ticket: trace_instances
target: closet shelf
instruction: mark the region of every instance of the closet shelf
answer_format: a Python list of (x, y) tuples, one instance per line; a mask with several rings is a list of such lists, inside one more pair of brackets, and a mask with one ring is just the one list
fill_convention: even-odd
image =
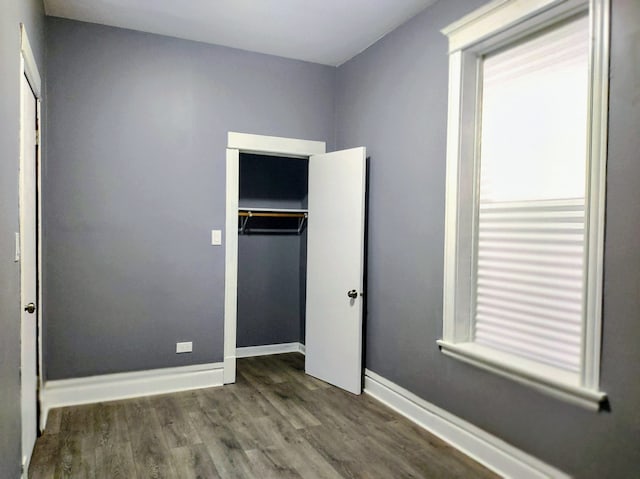
[(247, 230), (247, 225), (251, 217), (270, 218), (298, 218), (298, 227), (295, 229), (283, 229), (275, 228), (272, 230), (266, 229), (252, 230), (255, 232), (268, 232), (272, 231), (285, 232), (294, 232), (300, 235), (304, 228), (308, 215), (308, 209), (278, 208), (269, 208), (259, 207), (255, 208), (245, 207), (238, 208), (238, 215), (241, 220), (239, 231), (240, 234), (244, 234)]

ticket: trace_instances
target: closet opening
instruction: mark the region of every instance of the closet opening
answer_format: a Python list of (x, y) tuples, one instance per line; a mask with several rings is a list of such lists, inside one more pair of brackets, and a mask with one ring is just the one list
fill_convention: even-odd
[(246, 153), (239, 153), (238, 219), (237, 319), (236, 356), (243, 357), (297, 351), (304, 351), (305, 335), (307, 229), (308, 159), (302, 159)]
[(224, 333), (224, 384), (236, 381), (236, 358), (290, 352), (304, 352), (304, 373), (355, 394), (362, 392), (362, 330), (364, 303), (364, 238), (366, 207), (366, 148), (360, 147), (326, 153), (325, 142), (229, 132), (226, 155), (225, 290)]

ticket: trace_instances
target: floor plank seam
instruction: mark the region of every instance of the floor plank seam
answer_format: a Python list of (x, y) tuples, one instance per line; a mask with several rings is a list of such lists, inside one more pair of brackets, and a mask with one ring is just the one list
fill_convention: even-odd
[(37, 441), (28, 477), (35, 479), (56, 477), (141, 479), (149, 477), (168, 478), (327, 478), (336, 479), (417, 477), (462, 477), (494, 478), (494, 474), (390, 409), (366, 396), (355, 396), (304, 374), (304, 357), (299, 352), (238, 359), (237, 382), (233, 385), (118, 401), (57, 409), (50, 411), (45, 432)]

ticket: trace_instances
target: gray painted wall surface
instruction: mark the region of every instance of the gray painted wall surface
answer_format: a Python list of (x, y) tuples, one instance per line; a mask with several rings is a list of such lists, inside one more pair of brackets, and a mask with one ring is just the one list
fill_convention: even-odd
[(603, 350), (601, 388), (609, 394), (612, 412), (595, 413), (558, 401), (528, 388), (444, 356), (435, 345), (442, 332), (443, 234), (448, 61), (446, 39), (438, 30), (486, 2), (467, 0), (442, 0), (339, 68), (337, 80), (336, 141), (338, 149), (366, 145), (371, 158), (370, 169), (368, 321), (366, 343), (367, 367), (437, 405), (576, 477), (632, 477), (640, 471), (640, 382), (637, 375), (640, 362), (640, 257), (637, 248), (640, 231), (640, 138), (637, 131), (640, 124), (640, 3), (635, 0), (613, 0), (613, 18), (610, 121), (605, 269)]
[[(45, 338), (46, 378), (55, 379), (219, 361), (223, 360), (224, 248), (210, 246), (210, 230), (225, 226), (225, 152), (227, 131), (233, 131), (327, 141), (330, 148), (333, 143), (333, 100), (335, 69), (307, 63), (114, 28), (59, 19), (47, 19), (49, 116), (48, 165), (44, 188), (47, 210), (45, 220)], [(194, 341), (194, 353), (175, 355), (176, 341)]]
[[(306, 280), (306, 261), (301, 261), (301, 250), (306, 242), (306, 235), (279, 234), (275, 228), (272, 234), (248, 234), (239, 236), (238, 249), (238, 286), (237, 347), (297, 342), (302, 339), (301, 312), (305, 308), (304, 287)], [(255, 155), (240, 155), (240, 205), (257, 207), (302, 208), (307, 192), (308, 162), (302, 160)], [(262, 220), (261, 227), (290, 228), (292, 221), (285, 223), (276, 219)], [(260, 219), (252, 219), (252, 224)]]
[(308, 160), (285, 158), (272, 156), (248, 154), (240, 154), (239, 187), (239, 205), (253, 207), (296, 208), (306, 207), (306, 201), (308, 185)]
[(298, 316), (299, 320), (299, 342), (306, 345), (306, 300), (307, 252), (307, 231), (305, 226), (305, 228), (301, 235), (300, 242), (300, 247), (299, 262), (300, 266), (299, 271), (299, 312)]
[(300, 237), (291, 235), (240, 235), (238, 247), (238, 293), (237, 346), (242, 347), (295, 342), (299, 342), (301, 337), (300, 324)]
[[(335, 85), (333, 69), (117, 29), (60, 20), (49, 20), (49, 138), (45, 191), (47, 329), (45, 346), (50, 379), (221, 360), (222, 340), (223, 249), (208, 247), (209, 229), (224, 225), (224, 136), (227, 130), (327, 140), (331, 150), (333, 130), (339, 148), (367, 145), (370, 161), (367, 366), (431, 402), (577, 477), (629, 477), (639, 469), (640, 392), (636, 366), (640, 363), (640, 262), (636, 247), (640, 231), (640, 158), (640, 110), (639, 3), (634, 0), (613, 0), (610, 127), (602, 383), (611, 400), (611, 412), (591, 413), (443, 356), (434, 343), (441, 335), (445, 152), (447, 97), (446, 40), (438, 30), (482, 4), (485, 0), (442, 0), (338, 69)], [(8, 168), (2, 159), (2, 214), (0, 252), (6, 259), (17, 223), (16, 181), (7, 182), (5, 172), (15, 174), (17, 163)], [(17, 314), (17, 268), (9, 264), (2, 271), (2, 331)], [(2, 335), (2, 402), (15, 401), (17, 378), (8, 379), (5, 358), (16, 363), (15, 325), (9, 341)], [(1, 425), (11, 432), (0, 439), (2, 459), (16, 455), (16, 410), (4, 407)], [(5, 103), (18, 88), (0, 77), (2, 119), (17, 115), (17, 104)], [(174, 341), (196, 339), (194, 355), (174, 356)], [(1, 152), (17, 150), (16, 133), (1, 129)], [(1, 58), (8, 55), (3, 11)], [(207, 355), (197, 351), (202, 341), (211, 346)]]
[(21, 459), (20, 400), (19, 370), (20, 366), (20, 291), (19, 263), (14, 263), (15, 232), (19, 231), (18, 212), (19, 119), (20, 109), (20, 30), (19, 25), (22, 21), (26, 26), (30, 41), (41, 75), (44, 76), (44, 16), (42, 2), (35, 0), (2, 0), (0, 11), (0, 478), (19, 478)]

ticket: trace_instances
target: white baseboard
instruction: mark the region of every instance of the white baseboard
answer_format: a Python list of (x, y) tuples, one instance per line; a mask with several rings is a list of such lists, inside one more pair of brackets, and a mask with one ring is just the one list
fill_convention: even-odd
[(218, 386), (223, 385), (223, 363), (210, 363), (206, 364), (131, 372), (120, 373), (69, 379), (46, 381), (40, 396), (41, 406), (40, 429), (44, 430), (49, 410), (54, 408), (153, 395)]
[(567, 474), (512, 446), (500, 439), (438, 407), (424, 400), (407, 390), (369, 370), (365, 370), (365, 392), (445, 441), (470, 457), (503, 477), (520, 479), (561, 478), (570, 478)]
[(243, 358), (284, 353), (297, 352), (305, 354), (305, 345), (298, 342), (292, 342), (290, 343), (284, 343), (267, 345), (236, 348), (236, 358)]

